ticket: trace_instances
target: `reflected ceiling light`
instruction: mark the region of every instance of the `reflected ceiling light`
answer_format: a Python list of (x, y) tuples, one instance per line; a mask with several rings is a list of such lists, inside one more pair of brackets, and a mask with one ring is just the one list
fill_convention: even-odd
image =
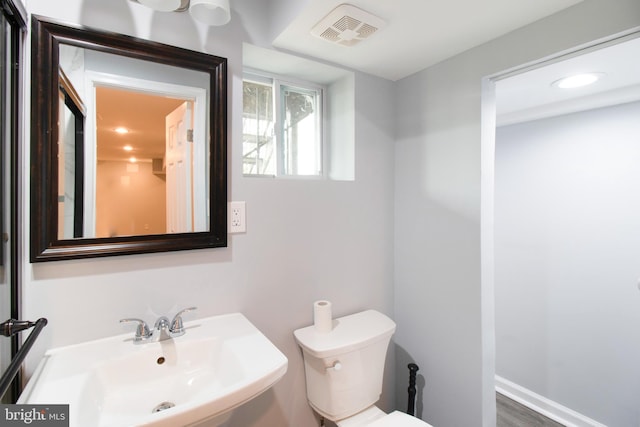
[(215, 26), (225, 25), (229, 22), (231, 17), (229, 0), (130, 0), (130, 1), (139, 3), (158, 11), (169, 12), (173, 11), (180, 12), (188, 10), (193, 18), (198, 21), (205, 24)]
[(126, 134), (130, 131), (126, 128), (122, 127), (117, 127), (115, 130), (116, 133), (123, 135), (124, 134)]
[(229, 0), (190, 0), (189, 12), (193, 18), (208, 25), (218, 26), (227, 24), (230, 20), (230, 9)]
[(133, 147), (129, 145), (127, 145), (123, 147), (124, 150), (128, 152), (133, 151)]
[(129, 158), (130, 163), (136, 163), (137, 161), (137, 159), (136, 158), (132, 156), (132, 157)]
[(598, 81), (602, 77), (604, 76), (604, 73), (583, 73), (566, 77), (558, 80), (552, 83), (552, 87), (553, 86), (563, 89), (569, 89), (582, 87), (590, 85)]

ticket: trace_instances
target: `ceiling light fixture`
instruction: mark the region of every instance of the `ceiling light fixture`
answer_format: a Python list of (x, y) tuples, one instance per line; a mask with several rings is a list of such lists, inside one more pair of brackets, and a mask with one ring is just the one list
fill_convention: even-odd
[(561, 89), (569, 89), (578, 88), (590, 85), (598, 81), (605, 73), (583, 73), (570, 76), (557, 80), (552, 83), (552, 86), (557, 87)]
[(229, 0), (130, 0), (130, 1), (139, 3), (155, 10), (165, 12), (182, 12), (188, 10), (191, 16), (196, 20), (207, 25), (218, 26), (224, 25), (229, 22), (231, 17)]
[(183, 11), (187, 9), (190, 0), (137, 0), (137, 2), (144, 5), (157, 11), (167, 12), (176, 11)]
[(127, 128), (121, 127), (117, 127), (115, 130), (116, 133), (123, 135), (129, 133), (129, 130)]
[(129, 145), (127, 145), (123, 147), (123, 150), (129, 152), (133, 151), (133, 147)]
[(230, 20), (230, 9), (229, 0), (191, 0), (189, 8), (189, 12), (193, 18), (208, 25), (219, 26), (227, 24)]

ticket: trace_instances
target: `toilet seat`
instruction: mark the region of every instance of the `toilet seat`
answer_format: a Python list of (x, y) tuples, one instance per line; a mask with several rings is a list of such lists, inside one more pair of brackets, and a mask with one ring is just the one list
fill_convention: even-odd
[(387, 414), (374, 405), (357, 414), (341, 420), (337, 422), (337, 427), (431, 427), (428, 423), (400, 411), (395, 411)]
[(377, 420), (367, 426), (369, 427), (431, 427), (430, 425), (420, 419), (399, 411), (395, 411)]

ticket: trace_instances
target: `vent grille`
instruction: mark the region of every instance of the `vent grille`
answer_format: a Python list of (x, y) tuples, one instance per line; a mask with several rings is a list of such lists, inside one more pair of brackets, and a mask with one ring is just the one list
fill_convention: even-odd
[(319, 36), (322, 38), (328, 40), (332, 42), (339, 42), (340, 40), (339, 35), (340, 35), (339, 31), (336, 30), (332, 28), (328, 28)]
[(362, 22), (350, 16), (344, 16), (332, 25), (340, 31), (351, 30), (355, 30)]
[(368, 24), (363, 24), (358, 31), (360, 37), (364, 38), (368, 37), (374, 33), (379, 29)]
[(352, 5), (344, 4), (337, 7), (311, 29), (311, 33), (315, 36), (332, 43), (344, 46), (353, 46), (366, 39), (385, 26), (385, 22), (381, 19)]

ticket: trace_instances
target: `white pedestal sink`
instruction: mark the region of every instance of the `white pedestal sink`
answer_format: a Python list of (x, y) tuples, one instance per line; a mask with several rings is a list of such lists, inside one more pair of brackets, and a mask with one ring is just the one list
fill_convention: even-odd
[(185, 322), (185, 335), (163, 341), (134, 345), (132, 333), (50, 350), (44, 356), (17, 403), (44, 404), (70, 404), (70, 427), (162, 426), (171, 427), (192, 425), (207, 421), (207, 426), (217, 426), (229, 418), (233, 409), (262, 393), (276, 383), (287, 371), (287, 359), (263, 334), (240, 313), (234, 313)]

